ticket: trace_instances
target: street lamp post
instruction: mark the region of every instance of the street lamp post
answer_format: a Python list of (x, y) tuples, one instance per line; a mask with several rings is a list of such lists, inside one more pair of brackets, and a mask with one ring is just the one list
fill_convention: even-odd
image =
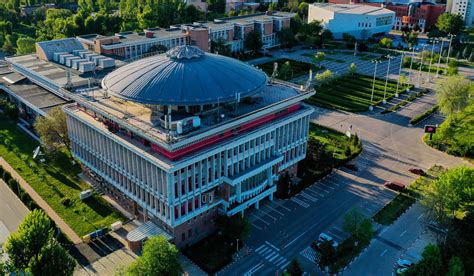
[(369, 109), (371, 112), (373, 109), (373, 101), (375, 85), (375, 80), (376, 76), (377, 68), (378, 63), (382, 63), (381, 62), (380, 60), (372, 60), (371, 62), (375, 64), (373, 80), (373, 84), (372, 88), (371, 99)]
[(388, 59), (388, 63), (386, 75), (386, 79), (384, 91), (383, 104), (386, 104), (386, 94), (388, 82), (388, 78), (390, 67), (390, 63), (392, 58), (393, 60), (393, 56), (389, 55), (387, 55), (386, 58)]
[(404, 54), (402, 51), (400, 64), (399, 68), (397, 84), (396, 89), (395, 97), (399, 98), (398, 90), (399, 92), (399, 87), (401, 75), (402, 66), (403, 62)]
[(430, 82), (430, 78), (431, 70), (432, 62), (434, 53), (434, 49), (435, 45), (438, 41), (437, 39), (433, 39), (432, 41), (433, 43), (431, 53), (429, 66), (429, 70), (428, 74), (429, 73), (427, 78), (427, 82)]
[(437, 79), (439, 76), (440, 62), (441, 62), (443, 47), (444, 41), (445, 40), (441, 39), (441, 43), (438, 62), (437, 66), (436, 77)]
[(358, 55), (357, 54), (357, 41), (355, 42), (354, 51), (354, 56)]
[(411, 72), (413, 64), (415, 49), (417, 48), (413, 47), (412, 52), (410, 64), (410, 68), (409, 79), (410, 82), (413, 81), (412, 78), (412, 72)]
[(453, 37), (454, 37), (456, 36), (452, 34), (448, 34), (448, 35), (450, 38), (449, 46), (448, 47), (448, 51), (446, 65), (450, 64), (449, 63), (450, 54), (452, 42)]
[(428, 45), (424, 44), (422, 48), (420, 61), (419, 68), (418, 80), (417, 87), (420, 88), (421, 80), (421, 71), (424, 64), (423, 63), (423, 53), (425, 49), (425, 47)]

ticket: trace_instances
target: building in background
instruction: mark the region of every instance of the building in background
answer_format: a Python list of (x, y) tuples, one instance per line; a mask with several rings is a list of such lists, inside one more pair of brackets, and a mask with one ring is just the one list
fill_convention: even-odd
[(368, 5), (376, 7), (382, 7), (395, 12), (395, 19), (393, 29), (400, 30), (405, 27), (411, 28), (416, 25), (420, 28), (421, 32), (428, 32), (431, 28), (435, 26), (438, 17), (447, 10), (446, 6), (442, 4), (438, 4), (433, 1), (417, 1), (407, 0), (389, 1), (367, 0), (329, 0), (329, 3), (338, 4), (357, 4)]
[(205, 21), (188, 24), (174, 25), (167, 29), (159, 28), (149, 28), (140, 33), (132, 32), (125, 32), (116, 34), (112, 36), (106, 36), (95, 34), (85, 35), (76, 37), (86, 48), (98, 54), (119, 56), (127, 59), (140, 57), (156, 50), (158, 46), (165, 47), (162, 49), (170, 49), (177, 46), (188, 45), (194, 45), (205, 51), (209, 51), (211, 46), (211, 42), (221, 40), (230, 47), (231, 52), (238, 52), (243, 50), (246, 37), (250, 31), (255, 29), (259, 31), (263, 44), (262, 48), (267, 49), (279, 46), (280, 42), (278, 35), (279, 31), (284, 28), (289, 28), (291, 19), (296, 14), (284, 12), (269, 12), (218, 19), (209, 22)]
[(373, 35), (382, 35), (389, 32), (392, 28), (394, 23), (395, 12), (389, 10), (384, 8), (367, 5), (351, 4), (338, 4), (314, 3), (309, 5), (308, 16), (308, 22), (315, 20), (323, 21), (322, 22), (325, 28), (331, 31), (336, 39), (341, 39), (343, 34), (346, 33), (353, 35), (358, 39), (365, 39)]
[(474, 26), (474, 1), (472, 0), (448, 0), (447, 2), (446, 11), (450, 13), (462, 15), (461, 16), (463, 19), (466, 26), (470, 27)]

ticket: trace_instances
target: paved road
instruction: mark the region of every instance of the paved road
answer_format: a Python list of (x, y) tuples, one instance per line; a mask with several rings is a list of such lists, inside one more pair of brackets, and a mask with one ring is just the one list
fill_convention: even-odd
[[(364, 144), (364, 151), (355, 161), (360, 170), (356, 173), (345, 169), (339, 170), (307, 189), (299, 195), (289, 200), (277, 200), (261, 205), (259, 210), (252, 209), (245, 214), (253, 224), (252, 234), (247, 243), (250, 252), (219, 273), (219, 275), (275, 275), (275, 272), (284, 270), (291, 259), (297, 256), (306, 272), (313, 274), (321, 273), (313, 261), (313, 253), (309, 248), (310, 243), (323, 231), (328, 232), (340, 242), (346, 235), (341, 229), (343, 217), (350, 208), (356, 207), (370, 217), (396, 194), (384, 188), (382, 184), (385, 180), (398, 180), (409, 184), (416, 177), (408, 172), (409, 167), (416, 166), (426, 169), (435, 164), (451, 167), (463, 163), (461, 159), (450, 156), (426, 146), (421, 139), (423, 131), (421, 127), (409, 127), (408, 122), (411, 117), (428, 109), (435, 103), (435, 96), (430, 94), (408, 105), (398, 112), (384, 115), (377, 113), (353, 114), (317, 108), (312, 118), (314, 122), (345, 132), (352, 125), (353, 131), (358, 133)], [(426, 123), (440, 123), (443, 118), (435, 116)], [(393, 265), (396, 260), (389, 260)]]
[(387, 275), (391, 276), (394, 269), (395, 262), (399, 257), (403, 251), (407, 250), (410, 246), (422, 233), (425, 229), (423, 221), (424, 217), (424, 213), (422, 208), (419, 203), (414, 205), (391, 226), (383, 228), (372, 242), (368, 249), (364, 252), (351, 264), (349, 268), (344, 271), (343, 275), (378, 275), (382, 276)]
[(27, 208), (10, 189), (4, 181), (0, 179), (0, 245), (4, 243), (11, 232), (15, 232), (18, 228), (19, 224), (23, 221), (24, 217), (30, 212)]

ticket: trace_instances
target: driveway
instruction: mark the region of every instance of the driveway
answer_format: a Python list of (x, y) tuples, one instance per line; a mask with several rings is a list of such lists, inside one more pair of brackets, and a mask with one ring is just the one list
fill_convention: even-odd
[(10, 189), (4, 181), (0, 179), (0, 245), (4, 243), (8, 237), (10, 233), (17, 231), (19, 224), (23, 221), (24, 217), (30, 212), (27, 208)]

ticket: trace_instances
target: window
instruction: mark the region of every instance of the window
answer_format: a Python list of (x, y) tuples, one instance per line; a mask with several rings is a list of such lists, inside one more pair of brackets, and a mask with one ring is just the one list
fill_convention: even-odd
[(192, 236), (192, 229), (189, 229), (188, 232), (188, 238), (191, 238)]
[(186, 236), (185, 232), (183, 232), (181, 237), (182, 241), (185, 241), (186, 237)]

